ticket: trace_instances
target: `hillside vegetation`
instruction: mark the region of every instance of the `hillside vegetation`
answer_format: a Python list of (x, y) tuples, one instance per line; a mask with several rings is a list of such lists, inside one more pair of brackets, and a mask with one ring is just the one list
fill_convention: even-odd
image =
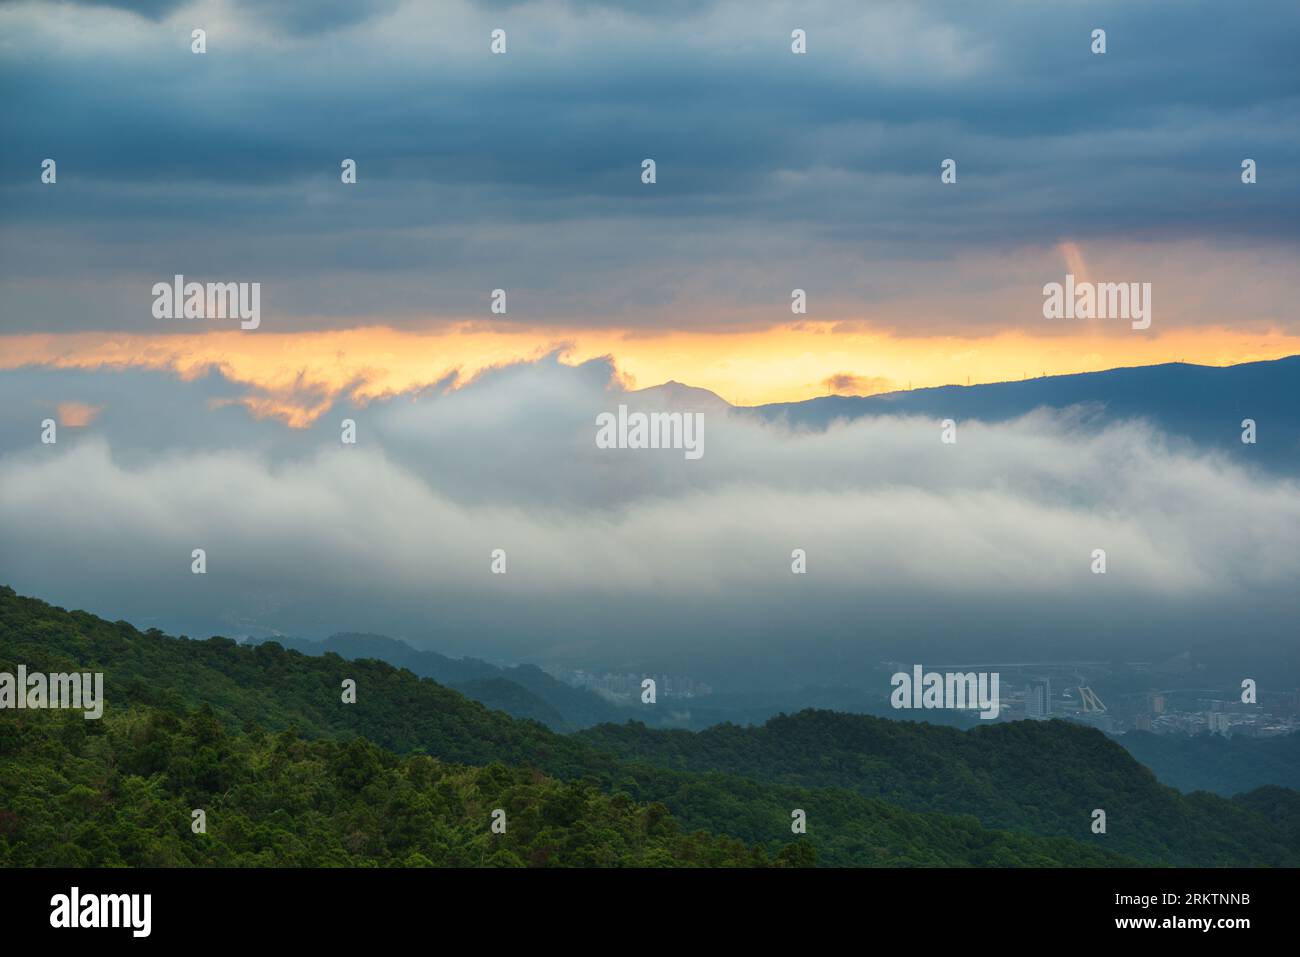
[[(812, 711), (743, 729), (728, 725), (703, 733), (652, 731), (633, 723), (562, 736), (535, 721), (513, 719), (425, 678), (379, 661), (303, 655), (270, 643), (248, 648), (228, 639), (188, 640), (54, 607), (0, 588), (0, 671), (103, 671), (107, 704), (100, 722), (59, 711), (0, 711), (0, 863), (162, 863), (648, 865), (819, 864), (845, 866), (1122, 866), (1128, 864), (1295, 865), (1300, 836), (1276, 816), (1295, 802), (1295, 792), (1269, 788), (1229, 801), (1210, 795), (1180, 796), (1099, 733), (1058, 723), (1004, 725), (967, 731)], [(200, 807), (208, 814), (208, 834), (192, 835), (189, 812)], [(1090, 811), (1107, 809), (1108, 834), (1089, 834)], [(506, 810), (507, 835), (490, 833), (490, 812)], [(791, 833), (791, 813), (807, 812), (807, 834)], [(341, 701), (343, 679), (356, 681), (356, 704)]]

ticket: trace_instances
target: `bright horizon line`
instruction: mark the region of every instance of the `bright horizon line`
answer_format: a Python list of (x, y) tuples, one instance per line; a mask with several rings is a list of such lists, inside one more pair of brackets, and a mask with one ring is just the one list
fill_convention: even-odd
[[(304, 429), (342, 397), (358, 404), (431, 389), (456, 390), (497, 369), (552, 358), (565, 366), (603, 360), (611, 363), (614, 383), (628, 391), (675, 382), (709, 390), (735, 407), (800, 401), (832, 395), (870, 396), (954, 385), (980, 385), (1175, 363), (1217, 368), (1300, 355), (1300, 336), (1273, 327), (1251, 332), (1215, 327), (1174, 329), (1154, 335), (1098, 325), (1049, 337), (1010, 329), (982, 337), (934, 336), (904, 337), (833, 322), (801, 322), (746, 333), (668, 331), (655, 335), (629, 330), (526, 328), (463, 322), (435, 330), (406, 330), (377, 324), (336, 330), (285, 332), (224, 330), (196, 333), (49, 333), (0, 335), (0, 369), (161, 370), (189, 382), (215, 371), (246, 391), (228, 401), (244, 405), (256, 418), (275, 418)], [(96, 402), (99, 397), (81, 394), (68, 399)]]

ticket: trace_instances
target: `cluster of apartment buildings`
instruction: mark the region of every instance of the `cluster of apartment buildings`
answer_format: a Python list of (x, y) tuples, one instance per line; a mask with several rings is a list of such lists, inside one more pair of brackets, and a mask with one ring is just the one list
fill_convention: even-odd
[(1244, 703), (1220, 689), (1171, 689), (1109, 695), (1105, 701), (1089, 686), (1067, 686), (1057, 680), (1055, 694), (1051, 676), (1031, 677), (1023, 686), (1010, 688), (1011, 718), (1021, 717), (1039, 720), (1056, 717), (1092, 725), (1108, 733), (1119, 734), (1132, 730), (1163, 734), (1195, 734), (1206, 733), (1264, 737), (1300, 732), (1300, 690), (1285, 690), (1262, 693), (1257, 703)]

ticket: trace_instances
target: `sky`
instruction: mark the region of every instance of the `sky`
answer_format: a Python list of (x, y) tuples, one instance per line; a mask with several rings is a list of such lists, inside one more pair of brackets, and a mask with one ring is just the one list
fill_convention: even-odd
[[(1007, 636), (1081, 646), (1128, 623), (1163, 649), (1181, 633), (1249, 626), (1279, 643), (1295, 608), (1286, 586), (1298, 573), (1296, 481), (1168, 446), (1148, 422), (1086, 428), (1065, 412), (970, 429), (946, 461), (932, 421), (869, 419), (810, 434), (709, 409), (703, 460), (595, 449), (592, 417), (650, 385), (681, 381), (740, 406), (1186, 361), (1219, 366), (1300, 354), (1294, 291), (1300, 235), (1300, 10), (1294, 3), (926, 2), (264, 2), (0, 3), (0, 532), (0, 578), (29, 593), (178, 632), (323, 636), (336, 631), (388, 631), (443, 650), (562, 661), (715, 660), (867, 660), (855, 644)], [(179, 274), (192, 281), (260, 283), (261, 322), (155, 317), (153, 285)], [(1082, 282), (1150, 283), (1153, 320), (1044, 318), (1044, 286), (1069, 274)], [(1085, 558), (1102, 541), (1117, 555), (1102, 603)], [(789, 574), (792, 547), (814, 555), (806, 581)], [(36, 443), (46, 415), (60, 426), (57, 446)], [(209, 551), (208, 575), (190, 574), (191, 547)], [(509, 553), (508, 575), (488, 576), (488, 553)], [(358, 422), (358, 444), (338, 442), (343, 417)], [(490, 311), (494, 289), (507, 292), (506, 314)], [(807, 53), (791, 52), (794, 29), (806, 31)], [(1242, 183), (1242, 160), (1255, 160), (1257, 182)], [(194, 29), (206, 30), (206, 53), (191, 52)]]
[[(3, 368), (30, 363), (85, 367), (130, 363), (188, 374), (215, 366), (261, 399), (263, 411), (302, 426), (312, 403), (284, 393), (293, 376), (315, 395), (394, 393), (563, 349), (573, 363), (608, 355), (641, 387), (677, 378), (742, 404), (1084, 371), (1181, 359), (1219, 365), (1296, 354), (1300, 334), (1291, 293), (1297, 244), (1300, 79), (1292, 63), (1300, 12), (1290, 3), (1254, 4), (1247, 15), (1209, 3), (811, 3), (562, 3), (0, 3), (0, 80), (5, 90), (0, 282)], [(256, 334), (237, 336), (218, 320), (155, 320), (148, 289), (178, 273), (197, 281), (260, 281), (264, 319)], [(1070, 271), (1097, 281), (1152, 282), (1154, 324), (1140, 333), (1119, 322), (1043, 319), (1041, 287)], [(39, 182), (43, 158), (59, 163), (54, 187)], [(507, 315), (490, 313), (491, 290), (507, 291)], [(1091, 53), (1091, 30), (1107, 30), (1107, 53)], [(506, 30), (506, 54), (490, 53), (491, 30)], [(191, 53), (193, 28), (207, 30), (207, 53)], [(1257, 183), (1240, 182), (1243, 158), (1257, 161)], [(340, 182), (342, 160), (357, 161), (357, 183)], [(790, 52), (794, 28), (806, 31), (807, 54)], [(641, 183), (642, 159), (656, 160), (656, 183)], [(793, 289), (806, 290), (807, 313), (791, 313)], [(940, 164), (957, 160), (957, 182), (941, 183)]]

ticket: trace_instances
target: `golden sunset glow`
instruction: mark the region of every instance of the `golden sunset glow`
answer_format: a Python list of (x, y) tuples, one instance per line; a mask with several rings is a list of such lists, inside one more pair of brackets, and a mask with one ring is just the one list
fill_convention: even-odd
[(609, 355), (628, 386), (639, 388), (674, 380), (712, 390), (736, 405), (801, 400), (832, 393), (865, 394), (951, 384), (975, 384), (1175, 361), (1220, 366), (1300, 354), (1300, 336), (1269, 330), (1254, 334), (1218, 329), (1187, 329), (1152, 335), (1099, 326), (1096, 332), (1037, 337), (1014, 331), (986, 337), (901, 337), (881, 332), (846, 330), (843, 325), (807, 322), (746, 333), (673, 332), (655, 336), (618, 330), (493, 329), (468, 322), (434, 332), (402, 331), (383, 326), (288, 333), (225, 331), (191, 335), (142, 336), (113, 333), (0, 336), (0, 369), (28, 366), (167, 370), (189, 380), (215, 369), (250, 391), (239, 399), (257, 417), (277, 417), (294, 426), (307, 426), (342, 393), (359, 402), (429, 387), (455, 374), (457, 387), (492, 367), (536, 359), (557, 349), (569, 365)]

